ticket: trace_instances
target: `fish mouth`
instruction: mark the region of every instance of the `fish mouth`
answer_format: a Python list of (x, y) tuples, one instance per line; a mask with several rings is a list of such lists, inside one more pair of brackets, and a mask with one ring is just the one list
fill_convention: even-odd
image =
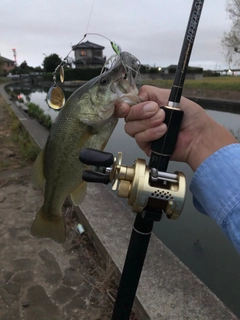
[(115, 98), (102, 108), (98, 105), (97, 112), (98, 116), (97, 119), (88, 119), (88, 117), (82, 118), (82, 121), (89, 125), (95, 126), (99, 126), (107, 122), (110, 118), (115, 117), (114, 115), (115, 109), (115, 105), (125, 102), (131, 106), (136, 104), (140, 102), (140, 99), (138, 95), (138, 90), (136, 86), (134, 81), (129, 81), (126, 73), (122, 72), (120, 77), (114, 81), (111, 85), (110, 89), (113, 94)]
[[(104, 96), (104, 86), (109, 88), (106, 90), (107, 98), (104, 100), (108, 100), (106, 104), (97, 103), (96, 99), (92, 99), (92, 104), (95, 109), (95, 117), (83, 117), (82, 121), (90, 125), (99, 125), (107, 121), (114, 116), (115, 106), (124, 102), (131, 106), (139, 103), (140, 99), (138, 95), (138, 90), (135, 81), (136, 75), (139, 74), (140, 63), (138, 59), (127, 52), (123, 52), (120, 56), (117, 57), (112, 68), (101, 74), (99, 84), (99, 91)], [(107, 80), (105, 84), (102, 80)], [(110, 93), (108, 90), (110, 89)]]
[(130, 105), (130, 106), (136, 104), (140, 102), (140, 99), (138, 95), (138, 90), (134, 80), (132, 76), (127, 74), (127, 72), (124, 72), (121, 77), (116, 80), (111, 86), (111, 90), (117, 97), (115, 101), (116, 105), (122, 102), (124, 102)]

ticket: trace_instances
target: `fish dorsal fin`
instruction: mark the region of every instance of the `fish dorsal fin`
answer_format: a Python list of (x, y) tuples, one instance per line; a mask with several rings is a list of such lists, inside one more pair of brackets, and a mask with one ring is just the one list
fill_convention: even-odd
[(71, 197), (71, 199), (74, 205), (80, 205), (83, 201), (86, 195), (87, 187), (87, 183), (83, 181), (70, 195)]
[(44, 150), (40, 152), (35, 161), (33, 165), (33, 167), (31, 179), (33, 183), (36, 188), (41, 188), (44, 186), (45, 178), (43, 172), (43, 164)]

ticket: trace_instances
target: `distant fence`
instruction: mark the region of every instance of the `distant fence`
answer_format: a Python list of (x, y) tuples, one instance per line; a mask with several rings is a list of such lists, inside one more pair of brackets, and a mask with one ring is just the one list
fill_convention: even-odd
[[(170, 80), (174, 79), (175, 74), (169, 73), (170, 74), (156, 73), (141, 73), (140, 76), (141, 79), (144, 80), (158, 80), (156, 79), (163, 80)], [(190, 73), (192, 74), (186, 74), (185, 80), (186, 79), (188, 79), (199, 80), (203, 78), (203, 74), (196, 74)]]

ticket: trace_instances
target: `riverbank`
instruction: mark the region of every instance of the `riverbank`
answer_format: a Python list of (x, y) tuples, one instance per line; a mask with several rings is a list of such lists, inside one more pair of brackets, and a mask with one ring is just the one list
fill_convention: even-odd
[[(204, 98), (218, 100), (240, 101), (240, 89), (239, 91), (231, 90), (223, 90), (195, 88), (184, 88), (183, 91), (183, 96), (195, 99)], [(64, 82), (63, 87), (73, 87), (77, 88), (85, 83), (84, 81), (68, 81)], [(152, 82), (152, 85), (154, 85), (154, 82)], [(169, 85), (167, 88), (171, 89), (170, 88)], [(48, 84), (51, 86), (51, 83)], [(151, 84), (150, 82), (149, 85)]]
[(204, 98), (218, 100), (222, 100), (239, 101), (240, 103), (240, 90), (238, 91), (222, 90), (204, 89), (184, 88), (183, 91), (183, 95), (187, 97), (191, 97), (195, 99), (198, 98)]

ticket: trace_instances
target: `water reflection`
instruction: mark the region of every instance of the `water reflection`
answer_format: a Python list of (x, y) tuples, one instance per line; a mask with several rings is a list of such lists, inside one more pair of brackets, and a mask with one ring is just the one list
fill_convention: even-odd
[[(240, 317), (240, 306), (239, 302), (240, 296), (240, 257), (231, 244), (218, 227), (211, 219), (197, 212), (192, 203), (192, 196), (188, 190), (184, 209), (179, 219), (175, 221), (171, 221), (164, 217), (160, 222), (154, 224), (154, 232), (181, 260), (185, 264), (236, 314)], [(133, 139), (124, 133), (124, 121), (120, 119), (117, 126), (110, 139), (106, 147), (106, 151), (113, 153), (116, 157), (118, 151), (123, 151), (123, 163), (129, 165), (133, 163), (136, 158), (142, 158), (148, 161), (148, 159), (145, 155), (138, 147)], [(235, 114), (210, 110), (206, 110), (207, 113), (218, 122), (232, 132), (236, 137), (240, 138), (240, 114)], [(37, 88), (33, 90), (20, 90), (25, 100), (33, 102), (39, 105), (44, 109), (45, 113), (50, 115), (54, 120), (58, 113), (49, 108), (46, 102), (46, 95), (49, 87), (41, 89)], [(187, 191), (193, 175), (193, 173), (189, 166), (183, 163), (170, 162), (168, 171), (173, 172), (177, 170), (185, 173), (187, 180)], [(68, 91), (64, 94), (68, 96), (72, 93)]]
[(225, 127), (227, 129), (240, 141), (240, 114), (231, 113), (225, 112), (221, 112), (217, 111), (207, 110), (207, 113), (219, 123)]

